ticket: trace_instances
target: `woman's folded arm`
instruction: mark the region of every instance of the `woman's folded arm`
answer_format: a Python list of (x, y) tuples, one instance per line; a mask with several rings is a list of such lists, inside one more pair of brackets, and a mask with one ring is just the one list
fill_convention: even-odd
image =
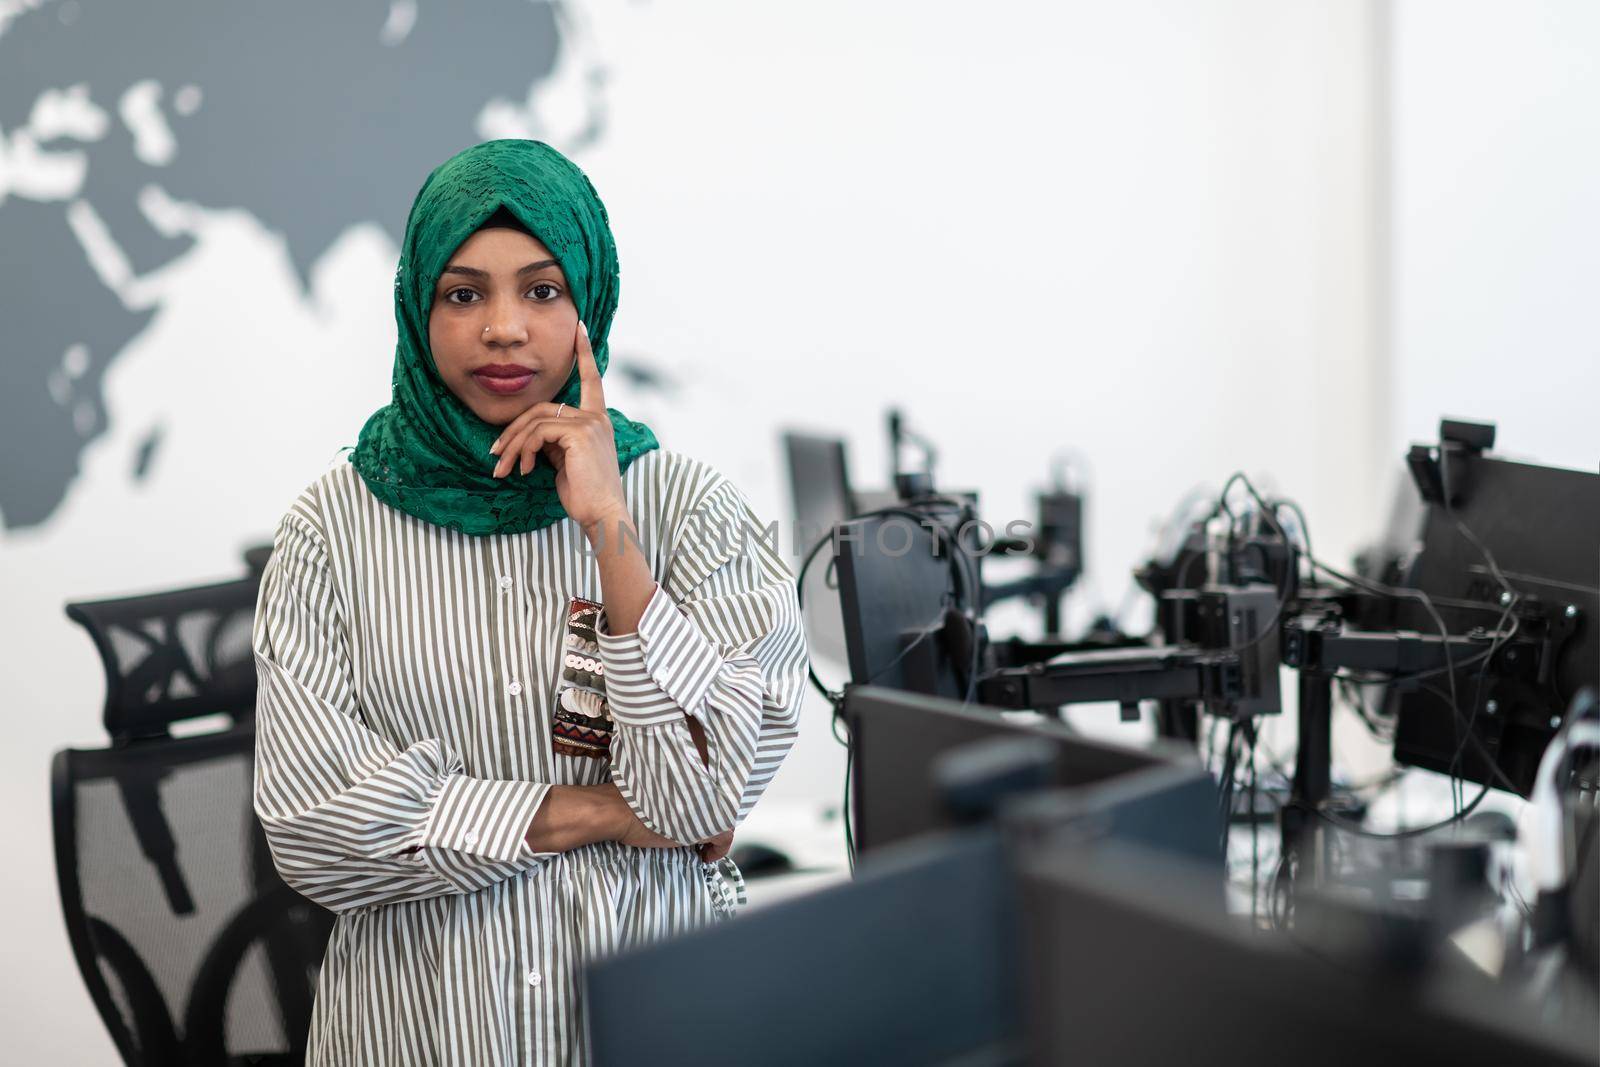
[(329, 577), (326, 546), (310, 518), (292, 510), (280, 524), (261, 586), (252, 635), (258, 679), (254, 803), (280, 875), (295, 889), (322, 906), (338, 910), (480, 890), (535, 866), (552, 853), (535, 851), (526, 836), (551, 787), (546, 783), (475, 778), (465, 773), (461, 757), (439, 738), (422, 739), (402, 748), (364, 725), (355, 697), (344, 619)]
[[(725, 479), (712, 488), (676, 534), (666, 575), (656, 586), (633, 633), (609, 634), (603, 613), (597, 634), (615, 732), (612, 742), (612, 777), (640, 820), (652, 830), (689, 845), (736, 827), (763, 793), (797, 736), (798, 714), (806, 676), (805, 638), (792, 574), (765, 537), (745, 499)], [(707, 751), (702, 759), (690, 723), (698, 725)]]

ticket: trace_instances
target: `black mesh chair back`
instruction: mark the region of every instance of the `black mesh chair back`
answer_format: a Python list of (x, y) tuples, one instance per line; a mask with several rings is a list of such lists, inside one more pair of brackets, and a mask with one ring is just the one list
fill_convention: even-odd
[[(55, 754), (51, 784), (58, 878), (70, 941), (93, 1000), (126, 1063), (170, 1065), (289, 1064), (303, 1062), (316, 977), (334, 916), (288, 888), (277, 874), (252, 806), (255, 675), (249, 637), (259, 572), (243, 581), (113, 601), (68, 605), (68, 615), (88, 628), (108, 672), (105, 721), (113, 743), (105, 749), (67, 749)], [(172, 723), (219, 713), (228, 717), (226, 729), (192, 736), (173, 736)]]
[(217, 713), (252, 717), (256, 682), (250, 637), (260, 576), (258, 572), (241, 580), (132, 597), (67, 604), (66, 615), (88, 631), (105, 669), (107, 684), (103, 721), (113, 742), (167, 735), (171, 723)]

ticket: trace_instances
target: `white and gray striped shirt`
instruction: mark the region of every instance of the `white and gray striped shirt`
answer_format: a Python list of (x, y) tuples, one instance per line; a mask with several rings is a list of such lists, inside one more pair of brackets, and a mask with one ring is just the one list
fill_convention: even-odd
[[(726, 915), (726, 888), (693, 849), (636, 849), (607, 841), (561, 853), (535, 853), (523, 837), (551, 784), (596, 784), (612, 778), (646, 826), (677, 841), (697, 842), (738, 824), (759, 798), (795, 740), (807, 655), (791, 572), (734, 485), (705, 463), (657, 449), (635, 460), (623, 474), (624, 492), (657, 585), (634, 634), (609, 635), (601, 614), (596, 643), (612, 720), (609, 759), (569, 754), (552, 746), (552, 720), (566, 644), (570, 597), (602, 601), (597, 562), (582, 532), (570, 518), (533, 533), (472, 537), (433, 525), (379, 502), (347, 461), (308, 486), (282, 519), (261, 585), (253, 637), (258, 680), (255, 805), (281, 874), (296, 890), (338, 914), (321, 973), (309, 1039), (309, 1064), (458, 1065), (567, 1064), (587, 1060), (580, 969), (587, 959)], [(709, 759), (703, 762), (684, 723), (687, 714), (704, 725)]]

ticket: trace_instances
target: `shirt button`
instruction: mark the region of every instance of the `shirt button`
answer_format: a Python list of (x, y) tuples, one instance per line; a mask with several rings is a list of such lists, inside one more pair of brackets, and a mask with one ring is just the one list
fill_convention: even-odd
[(530, 970), (527, 975), (527, 981), (530, 986), (537, 986), (542, 982), (542, 977), (537, 970)]
[(522, 688), (521, 682), (515, 681), (511, 681), (507, 687), (507, 692), (514, 697), (520, 695)]
[(509, 591), (513, 585), (513, 579), (509, 576), (501, 576), (498, 580), (498, 586), (503, 591)]
[(479, 834), (474, 830), (468, 830), (463, 835), (463, 841), (466, 845), (471, 846), (477, 844)]

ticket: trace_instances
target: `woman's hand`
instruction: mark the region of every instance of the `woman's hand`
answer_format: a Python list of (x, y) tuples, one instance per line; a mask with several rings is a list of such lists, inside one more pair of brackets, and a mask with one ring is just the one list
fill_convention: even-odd
[(648, 829), (630, 809), (625, 820), (614, 839), (621, 844), (637, 848), (656, 849), (685, 847), (679, 843)]
[(492, 476), (503, 477), (516, 467), (523, 476), (533, 469), (541, 453), (556, 471), (555, 486), (561, 503), (567, 514), (586, 529), (627, 514), (612, 426), (607, 410), (600, 375), (585, 325), (580, 320), (575, 340), (576, 360), (580, 381), (580, 401), (577, 407), (546, 402), (533, 405), (505, 426), (490, 451), (499, 457)]
[(606, 838), (622, 844), (640, 848), (680, 848), (684, 845), (652, 831), (642, 823), (622, 795), (614, 781), (608, 781), (590, 788), (606, 800), (612, 811), (611, 829)]
[[(614, 782), (606, 782), (592, 788), (605, 797), (616, 808), (616, 823), (610, 839), (631, 847), (646, 848), (680, 848), (685, 846), (651, 830), (643, 824), (627, 803)], [(735, 834), (730, 829), (694, 846), (703, 862), (716, 862), (728, 854)]]
[(735, 832), (728, 830), (697, 846), (702, 862), (709, 863), (714, 863), (726, 856), (730, 852)]

